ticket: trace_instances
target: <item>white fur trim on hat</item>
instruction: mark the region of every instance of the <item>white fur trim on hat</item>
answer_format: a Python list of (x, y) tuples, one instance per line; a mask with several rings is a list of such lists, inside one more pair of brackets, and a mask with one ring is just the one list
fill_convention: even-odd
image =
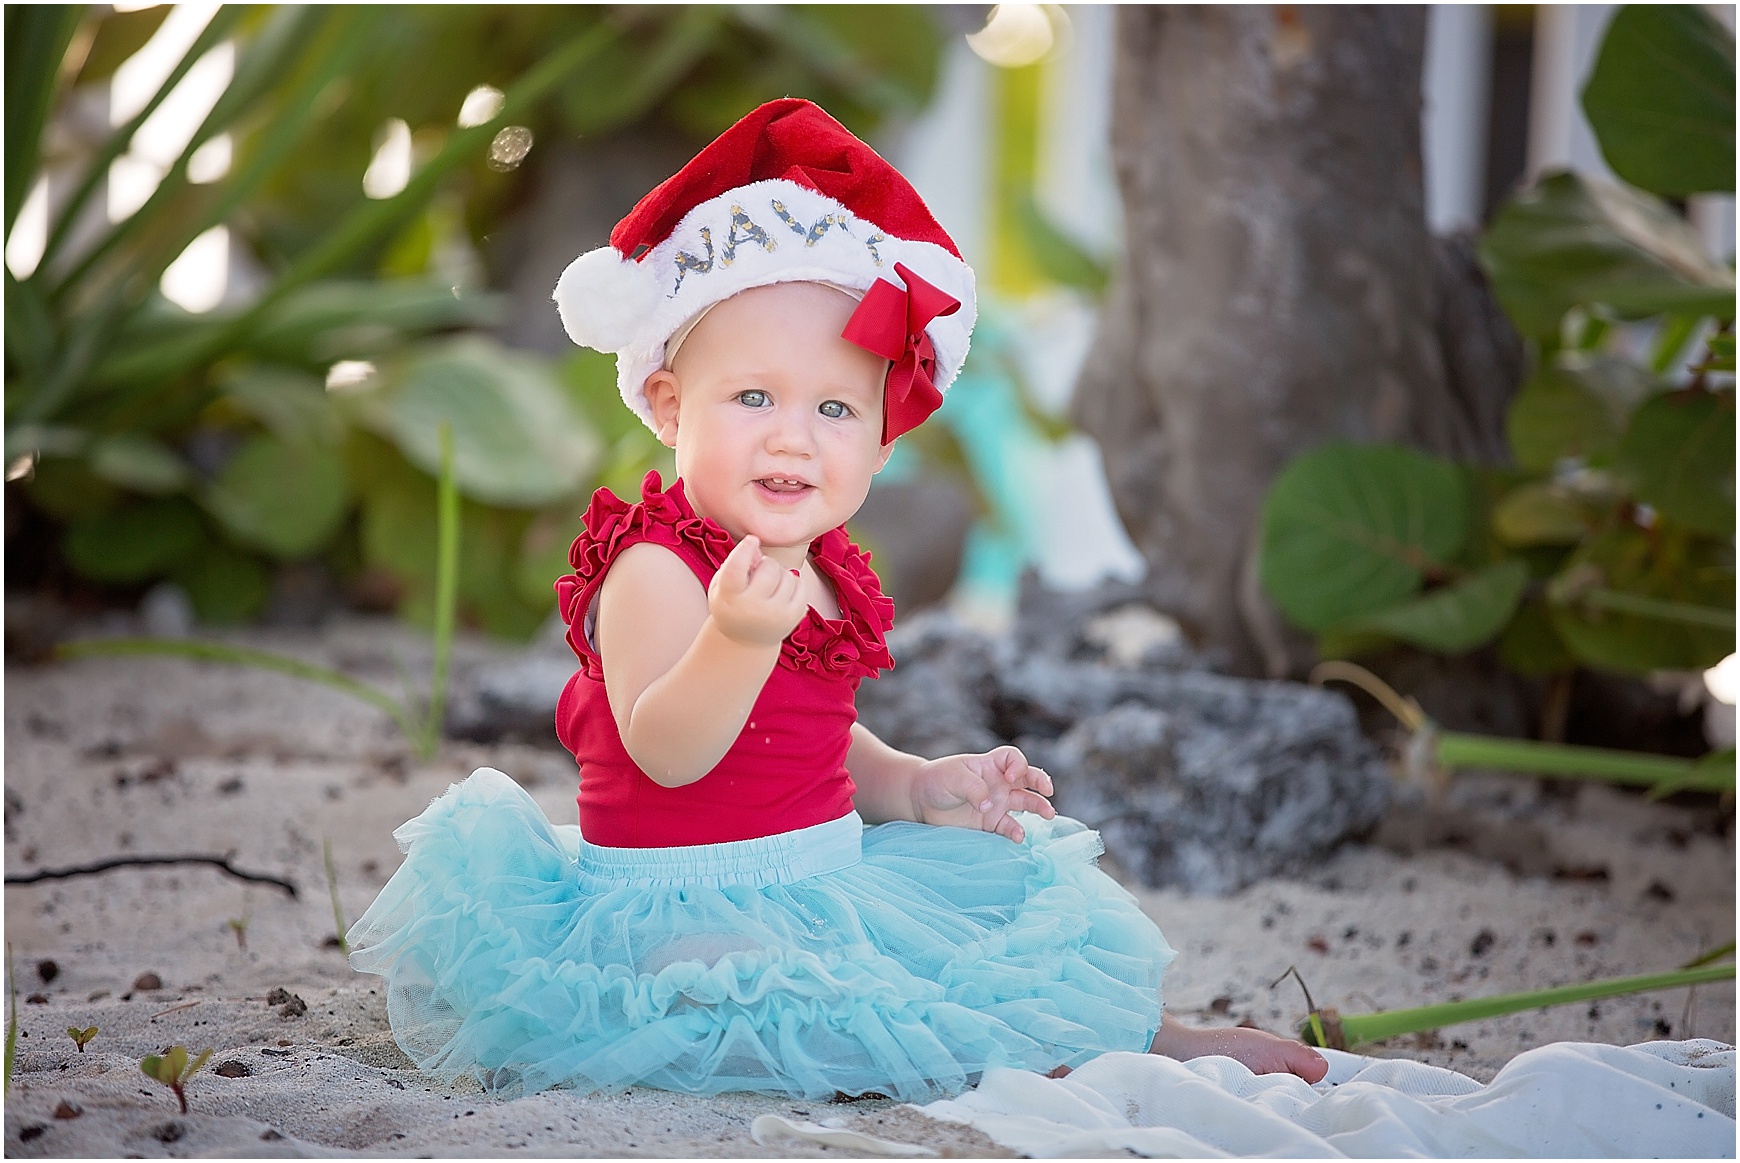
[(608, 247), (580, 256), (563, 273), (554, 295), (566, 331), (576, 343), (617, 355), (619, 389), (625, 403), (652, 428), (651, 412), (643, 392), (646, 378), (665, 364), (665, 343), (678, 329), (712, 305), (745, 290), (781, 282), (804, 281), (831, 283), (862, 295), (880, 277), (900, 286), (896, 261), (961, 302), (960, 311), (934, 320), (925, 328), (937, 352), (936, 387), (944, 393), (965, 360), (976, 315), (974, 279), (970, 266), (938, 245), (892, 237), (855, 216), (838, 201), (795, 182), (775, 178), (738, 187), (698, 205), (685, 215), (670, 236), (634, 263)]

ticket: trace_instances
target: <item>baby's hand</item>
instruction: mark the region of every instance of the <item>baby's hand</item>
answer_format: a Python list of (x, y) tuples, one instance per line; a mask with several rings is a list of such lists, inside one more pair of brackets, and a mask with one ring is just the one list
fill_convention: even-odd
[(743, 644), (763, 646), (779, 644), (797, 626), (809, 607), (801, 595), (799, 576), (761, 553), (758, 538), (752, 535), (743, 538), (721, 565), (708, 588), (709, 615), (726, 637)]
[(925, 762), (919, 769), (912, 784), (913, 805), (918, 822), (996, 832), (1019, 844), (1024, 838), (1024, 828), (1008, 813), (1027, 810), (1049, 819), (1057, 814), (1047, 798), (1053, 791), (1052, 779), (1041, 769), (1031, 766), (1018, 748), (1004, 745), (984, 754), (959, 754)]

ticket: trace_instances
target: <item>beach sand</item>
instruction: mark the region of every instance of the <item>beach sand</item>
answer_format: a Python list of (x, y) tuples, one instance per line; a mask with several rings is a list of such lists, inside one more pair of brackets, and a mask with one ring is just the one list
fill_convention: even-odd
[[(262, 671), (172, 659), (122, 658), (6, 668), (5, 865), (8, 876), (131, 855), (232, 854), (234, 866), (294, 881), (297, 897), (202, 866), (132, 868), (5, 889), (5, 932), (15, 963), (21, 1033), (4, 1123), (7, 1156), (293, 1155), (694, 1157), (864, 1155), (811, 1142), (755, 1142), (749, 1126), (761, 1114), (840, 1126), (951, 1156), (1005, 1155), (986, 1136), (884, 1099), (837, 1105), (749, 1095), (697, 1098), (642, 1089), (608, 1097), (556, 1092), (504, 1103), (421, 1076), (391, 1041), (377, 978), (351, 973), (337, 945), (322, 848), (330, 843), (343, 916), (357, 918), (399, 863), (391, 830), (478, 765), (507, 771), (560, 823), (574, 819), (574, 765), (564, 753), (521, 745), (444, 744), (435, 760), (419, 762), (387, 715), (333, 691)], [(1492, 777), (1463, 777), (1437, 807), (1405, 798), (1377, 835), (1293, 879), (1269, 879), (1224, 900), (1142, 889), (1137, 894), (1180, 953), (1165, 981), (1167, 1009), (1195, 1025), (1255, 1024), (1283, 1033), (1306, 1012), (1297, 982), (1270, 983), (1295, 965), (1317, 1002), (1352, 1014), (1671, 968), (1735, 933), (1733, 813), (1702, 802), (1651, 804), (1625, 792)], [(1735, 991), (1727, 985), (1666, 992), (1538, 1010), (1363, 1049), (1367, 1053), (1413, 1057), (1486, 1079), (1517, 1052), (1555, 1039), (1625, 1043), (1696, 1036), (1734, 1042)], [(391, 621), (347, 617), (318, 634), (254, 631), (235, 640), (290, 652), (397, 690), (397, 666), (426, 667), (427, 644)], [(139, 1057), (177, 1043), (216, 1054), (188, 1086), (189, 1114), (138, 1069)], [(466, 639), (460, 665), (502, 656), (504, 647)], [(81, 1054), (64, 1031), (74, 1025), (100, 1029)]]

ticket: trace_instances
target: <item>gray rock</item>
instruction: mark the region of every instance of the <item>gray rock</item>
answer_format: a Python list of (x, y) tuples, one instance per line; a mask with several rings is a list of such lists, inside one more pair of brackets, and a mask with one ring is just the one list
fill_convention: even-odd
[(481, 665), (455, 675), (449, 697), (445, 725), (447, 736), (481, 742), (511, 741), (559, 747), (553, 720), (558, 698), (579, 664), (565, 645), (559, 649), (538, 649), (506, 661)]
[(1112, 699), (1112, 706), (1086, 714), (1056, 741), (1027, 740), (1027, 749), (1057, 780), (1057, 809), (1101, 830), (1109, 852), (1142, 883), (1214, 894), (1229, 893), (1265, 876), (1298, 872), (1342, 841), (1375, 827), (1388, 803), (1390, 779), (1376, 748), (1360, 734), (1351, 705), (1340, 695), (1296, 684), (1252, 681), (1196, 672), (1109, 681), (1077, 665), (1044, 688), (1052, 714)]
[(996, 692), (997, 648), (993, 640), (940, 611), (927, 611), (906, 619), (888, 636), (888, 646), (896, 661), (895, 669), (860, 685), (856, 702), (860, 720), (883, 741), (900, 750), (932, 758), (954, 753), (987, 751), (1005, 742), (992, 731), (992, 706)]

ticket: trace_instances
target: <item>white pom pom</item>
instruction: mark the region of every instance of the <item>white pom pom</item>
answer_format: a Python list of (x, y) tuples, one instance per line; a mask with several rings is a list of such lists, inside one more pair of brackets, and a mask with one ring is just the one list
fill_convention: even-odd
[(658, 304), (659, 288), (652, 272), (638, 263), (624, 259), (614, 248), (608, 246), (583, 254), (568, 266), (559, 280), (553, 296), (566, 332), (576, 344), (609, 353), (618, 352), (644, 337), (640, 334)]

